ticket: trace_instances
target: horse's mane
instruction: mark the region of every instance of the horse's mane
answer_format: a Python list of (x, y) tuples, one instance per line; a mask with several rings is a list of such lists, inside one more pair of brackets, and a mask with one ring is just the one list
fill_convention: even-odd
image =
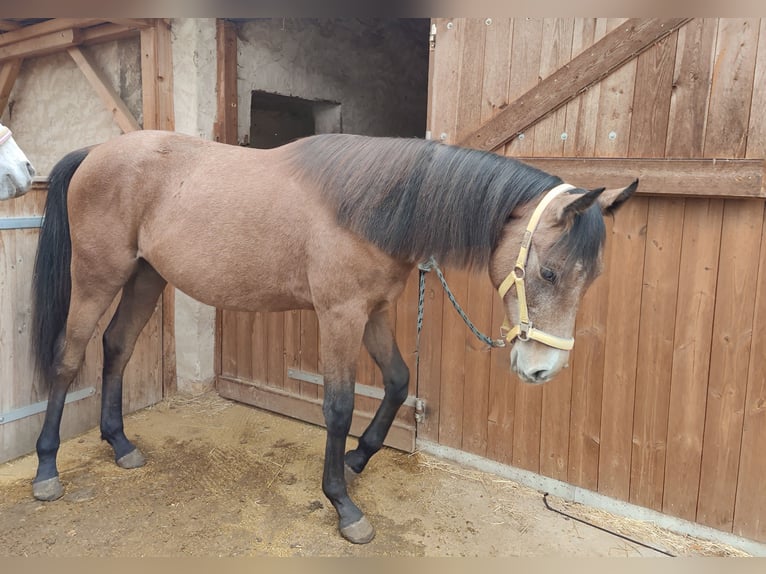
[[(296, 174), (317, 186), (325, 200), (336, 210), (338, 223), (362, 236), (392, 256), (414, 262), (433, 256), (440, 262), (460, 266), (485, 265), (500, 239), (503, 228), (515, 208), (528, 202), (560, 183), (561, 179), (518, 161), (492, 153), (452, 146), (422, 139), (378, 138), (344, 134), (327, 134), (302, 139), (291, 145), (290, 162)], [(579, 259), (588, 267), (596, 260), (603, 240), (604, 228), (600, 212), (596, 208), (577, 218), (570, 230), (562, 235), (559, 247), (567, 253), (571, 266)]]

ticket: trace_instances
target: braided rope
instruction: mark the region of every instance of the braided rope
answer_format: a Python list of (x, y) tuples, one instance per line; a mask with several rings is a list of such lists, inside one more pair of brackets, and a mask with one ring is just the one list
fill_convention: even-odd
[(419, 273), (419, 288), (418, 305), (416, 351), (416, 361), (419, 365), (419, 347), (424, 311), (425, 289), (425, 275), (432, 270), (434, 270), (444, 290), (455, 309), (466, 325), (479, 340), (491, 347), (499, 348), (505, 346), (505, 342), (502, 338), (494, 339), (480, 332), (469, 318), (457, 301), (454, 295), (450, 289), (442, 272), (432, 256), (429, 260), (418, 265)]

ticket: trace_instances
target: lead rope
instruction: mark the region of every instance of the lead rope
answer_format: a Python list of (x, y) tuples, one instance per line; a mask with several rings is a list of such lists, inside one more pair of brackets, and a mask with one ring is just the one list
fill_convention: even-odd
[(454, 295), (449, 288), (445, 278), (441, 270), (432, 256), (429, 260), (418, 265), (419, 273), (419, 285), (418, 308), (417, 327), (416, 350), (416, 367), (419, 366), (419, 347), (424, 311), (425, 287), (425, 275), (432, 270), (435, 271), (438, 278), (444, 290), (455, 309), (467, 326), (480, 341), (489, 346), (497, 348), (504, 347), (506, 344), (502, 338), (494, 339), (480, 332), (471, 321), (457, 301)]

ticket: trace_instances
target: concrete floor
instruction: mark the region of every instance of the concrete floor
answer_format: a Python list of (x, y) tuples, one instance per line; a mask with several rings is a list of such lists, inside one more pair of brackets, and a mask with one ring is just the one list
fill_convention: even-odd
[[(127, 417), (126, 430), (147, 456), (147, 466), (129, 472), (113, 465), (111, 451), (95, 430), (61, 444), (59, 468), (66, 492), (63, 498), (50, 504), (32, 499), (30, 483), (36, 469), (36, 457), (28, 456), (0, 465), (0, 548), (4, 556), (97, 556), (120, 557), (151, 556), (515, 556), (540, 557), (659, 556), (656, 552), (545, 510), (541, 493), (501, 478), (421, 453), (410, 455), (384, 448), (349, 490), (378, 531), (374, 541), (362, 547), (348, 543), (337, 533), (336, 514), (320, 489), (325, 430), (223, 399), (212, 393), (193, 397), (180, 395)], [(647, 523), (623, 519), (550, 497), (551, 505), (682, 557), (747, 555), (731, 547), (670, 533)]]

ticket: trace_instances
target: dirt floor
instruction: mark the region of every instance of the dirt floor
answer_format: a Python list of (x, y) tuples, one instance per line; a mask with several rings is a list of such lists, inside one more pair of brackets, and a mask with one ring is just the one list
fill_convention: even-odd
[[(324, 429), (241, 405), (209, 393), (193, 397), (180, 395), (125, 418), (127, 433), (146, 454), (149, 463), (139, 470), (122, 470), (113, 463), (111, 450), (95, 430), (61, 444), (59, 468), (66, 493), (62, 499), (48, 504), (32, 499), (30, 482), (36, 467), (36, 457), (28, 456), (0, 465), (0, 555), (9, 556), (385, 556), (659, 556), (656, 552), (545, 510), (541, 493), (503, 479), (419, 453), (410, 455), (383, 448), (349, 491), (378, 531), (374, 541), (361, 547), (347, 542), (337, 532), (336, 513), (320, 491)], [(551, 505), (650, 545), (680, 556), (742, 556), (747, 554), (727, 546), (673, 534), (646, 523), (620, 518), (552, 497)]]

